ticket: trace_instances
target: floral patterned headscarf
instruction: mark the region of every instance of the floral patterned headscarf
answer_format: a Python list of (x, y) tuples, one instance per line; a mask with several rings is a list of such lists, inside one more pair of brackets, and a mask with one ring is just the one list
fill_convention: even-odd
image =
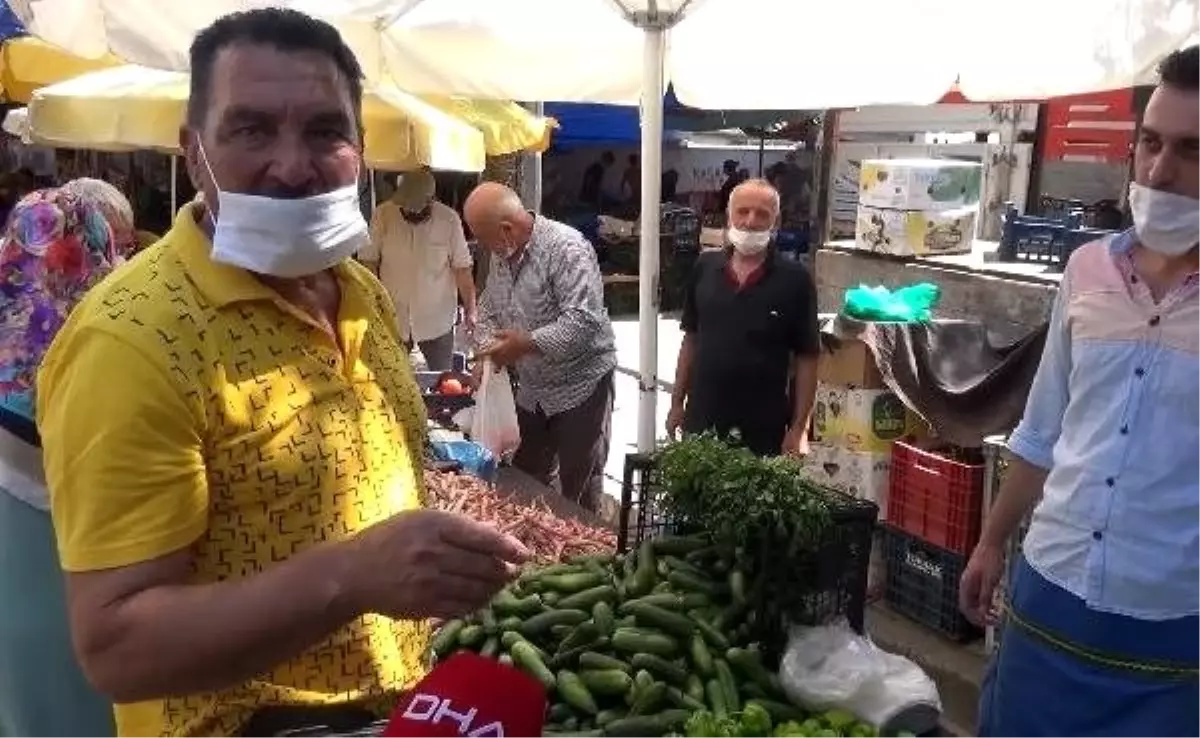
[(35, 377), (39, 363), (66, 318), (87, 291), (123, 262), (130, 246), (119, 247), (103, 211), (96, 205), (65, 189), (45, 189), (26, 195), (12, 210), (0, 249), (0, 408), (32, 421), (34, 417)]

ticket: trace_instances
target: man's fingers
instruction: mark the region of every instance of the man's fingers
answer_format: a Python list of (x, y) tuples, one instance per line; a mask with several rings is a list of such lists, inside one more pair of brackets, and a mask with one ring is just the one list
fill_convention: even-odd
[(456, 547), (495, 558), (513, 564), (522, 564), (530, 558), (530, 551), (514, 537), (499, 532), (493, 527), (462, 517), (453, 524), (445, 526), (441, 532), (441, 537), (444, 542)]

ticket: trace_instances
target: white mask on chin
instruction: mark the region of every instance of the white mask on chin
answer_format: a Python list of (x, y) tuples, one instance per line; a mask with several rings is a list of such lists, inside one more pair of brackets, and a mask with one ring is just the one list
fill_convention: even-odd
[(284, 278), (296, 278), (319, 273), (354, 255), (369, 241), (369, 228), (361, 212), (357, 182), (327, 193), (303, 198), (286, 199), (221, 190), (201, 146), (200, 153), (218, 191), (212, 254), (213, 261), (238, 267), (259, 274)]
[(772, 235), (770, 231), (749, 231), (730, 226), (727, 235), (729, 242), (738, 253), (745, 256), (753, 256), (762, 253), (769, 245)]
[(1148, 249), (1165, 256), (1181, 256), (1196, 246), (1200, 238), (1200, 201), (1191, 197), (1154, 189), (1132, 182), (1129, 191), (1129, 203), (1139, 242)]

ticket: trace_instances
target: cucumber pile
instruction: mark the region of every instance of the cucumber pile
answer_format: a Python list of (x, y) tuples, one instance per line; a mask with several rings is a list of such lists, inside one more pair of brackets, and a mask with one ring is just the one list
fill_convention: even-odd
[(762, 654), (752, 639), (754, 612), (747, 608), (746, 576), (732, 561), (702, 537), (666, 537), (647, 541), (630, 554), (586, 556), (540, 568), (528, 569), (486, 608), (467, 619), (447, 622), (431, 643), (435, 658), (444, 658), (464, 649), (509, 663), (538, 679), (547, 689), (549, 703), (545, 735), (662, 736), (682, 731), (690, 717), (701, 712), (717, 719), (736, 719), (746, 709), (767, 713), (775, 724), (799, 724), (810, 717), (787, 702), (775, 674), (778, 656)]

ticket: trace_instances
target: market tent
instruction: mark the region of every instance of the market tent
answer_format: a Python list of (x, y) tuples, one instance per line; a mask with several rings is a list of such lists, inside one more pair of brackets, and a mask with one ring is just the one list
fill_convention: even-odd
[(0, 87), (7, 102), (28, 103), (36, 89), (94, 71), (120, 65), (122, 60), (110, 55), (97, 59), (83, 58), (35, 37), (25, 36), (6, 40), (0, 48)]
[[(656, 441), (658, 228), (664, 94), (670, 82), (682, 102), (705, 109), (817, 109), (879, 104), (929, 104), (941, 98), (957, 79), (964, 96), (977, 101), (1046, 97), (1118, 88), (1151, 79), (1156, 61), (1197, 33), (1197, 0), (952, 0), (468, 0), (275, 0), (274, 4), (314, 13), (333, 22), (356, 52), (370, 79), (396, 78), (416, 92), (534, 101), (642, 102), (642, 206), (639, 311), (641, 326), (639, 449), (648, 452)], [(191, 40), (197, 31), (228, 11), (261, 7), (259, 0), (228, 0), (168, 5), (156, 0), (32, 0), (32, 31), (89, 57), (109, 53), (158, 68), (184, 69)]]
[[(113, 150), (143, 148), (178, 154), (178, 131), (184, 119), (188, 92), (188, 76), (184, 73), (149, 69), (132, 64), (92, 73), (38, 90), (30, 101), (26, 136), (33, 142), (51, 146)], [(461, 119), (389, 84), (368, 92), (364, 100), (365, 158), (371, 167), (388, 170), (405, 170), (423, 166), (456, 171), (481, 171), (485, 163), (484, 134)]]

